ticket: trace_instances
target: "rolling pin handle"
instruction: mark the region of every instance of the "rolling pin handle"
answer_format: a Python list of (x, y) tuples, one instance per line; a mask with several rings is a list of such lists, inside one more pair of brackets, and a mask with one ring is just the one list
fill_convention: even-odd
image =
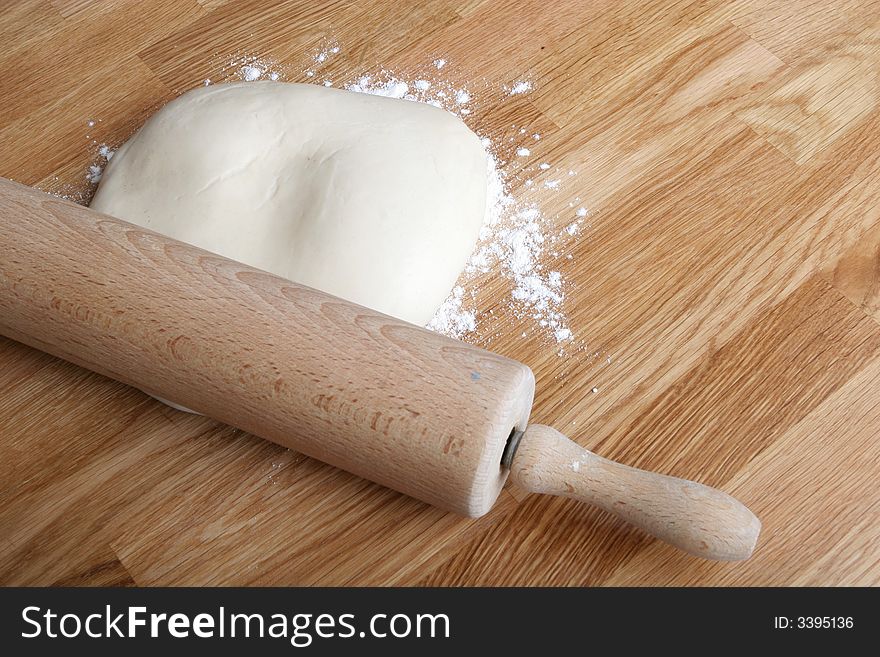
[(602, 458), (584, 449), (551, 427), (531, 424), (524, 432), (512, 432), (503, 457), (509, 464), (513, 481), (527, 491), (567, 497), (595, 505), (642, 529), (657, 538), (699, 557), (717, 560), (742, 560), (750, 556), (756, 544), (761, 526), (759, 519), (744, 505), (722, 491), (691, 481), (641, 470)]

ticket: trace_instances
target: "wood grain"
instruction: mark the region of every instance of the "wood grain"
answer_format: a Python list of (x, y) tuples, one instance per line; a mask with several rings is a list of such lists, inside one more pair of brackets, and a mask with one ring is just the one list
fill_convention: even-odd
[(876, 320), (880, 322), (880, 224), (868, 231), (839, 258), (822, 271), (822, 276), (837, 288), (851, 301)]
[(852, 34), (861, 31), (866, 22), (876, 21), (880, 7), (876, 0), (838, 0), (831, 2), (820, 0), (801, 0), (794, 2), (787, 0), (734, 0), (725, 7), (724, 11), (730, 21), (789, 64), (794, 64), (802, 57), (809, 57), (826, 47), (845, 47)]
[(847, 126), (869, 116), (876, 105), (880, 91), (880, 72), (878, 54), (880, 47), (880, 22), (875, 22), (853, 34), (847, 34), (844, 45), (836, 43), (809, 57), (801, 58), (798, 63), (773, 80), (755, 100), (737, 112), (737, 116), (794, 161), (801, 164), (845, 133)]
[[(325, 70), (339, 84), (384, 67), (415, 78), (444, 56), (448, 80), (480, 90), (469, 124), (497, 141), (516, 139), (520, 127), (542, 134), (526, 163), (501, 152), (516, 198), (539, 204), (554, 230), (570, 224), (573, 198), (590, 210), (589, 225), (544, 262), (570, 280), (565, 309), (580, 346), (563, 358), (506, 310), (511, 283), (497, 274), (483, 277), (477, 302), (487, 318), (469, 340), (528, 363), (538, 377), (534, 421), (550, 424), (603, 456), (724, 487), (757, 511), (765, 530), (751, 561), (710, 565), (679, 554), (598, 510), (507, 488), (493, 514), (476, 521), (457, 518), (239, 432), (165, 409), (142, 394), (7, 340), (0, 340), (0, 577), (2, 583), (321, 584), (876, 584), (880, 579), (876, 488), (878, 412), (880, 159), (878, 3), (762, 0), (636, 1), (448, 0), (435, 3), (275, 3), (212, 0), (86, 3), (75, 0), (14, 0), (1, 12), (0, 175), (85, 199), (90, 192), (85, 176), (99, 143), (120, 144), (155, 107), (206, 78), (224, 80), (231, 57), (248, 54), (273, 59), (291, 80), (302, 81), (316, 49), (335, 38), (343, 51)], [(542, 171), (528, 189), (521, 174), (543, 161), (577, 173), (558, 194), (543, 189)], [(502, 87), (522, 78), (534, 82), (531, 94), (507, 98)]]
[[(880, 494), (875, 486), (865, 486), (840, 475), (866, 462), (876, 464), (880, 458), (880, 444), (876, 439), (876, 424), (880, 419), (880, 406), (876, 402), (874, 391), (880, 381), (880, 362), (875, 358), (811, 413), (790, 429), (736, 476), (731, 489), (740, 495), (748, 490), (760, 495), (758, 512), (764, 520), (768, 533), (762, 553), (738, 569), (716, 568), (705, 562), (685, 565), (683, 560), (665, 549), (661, 555), (657, 545), (646, 549), (604, 583), (611, 584), (728, 584), (747, 578), (755, 585), (877, 585), (880, 580), (880, 548), (877, 541), (869, 538), (880, 519)], [(806, 552), (818, 557), (806, 565), (790, 555)], [(829, 488), (835, 489), (835, 496), (825, 495)]]

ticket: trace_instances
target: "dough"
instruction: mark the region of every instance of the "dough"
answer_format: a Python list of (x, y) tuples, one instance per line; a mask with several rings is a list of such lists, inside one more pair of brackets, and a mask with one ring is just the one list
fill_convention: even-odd
[(309, 85), (265, 82), (214, 85), (191, 90), (165, 106), (116, 152), (103, 174), (92, 208), (250, 265), (423, 326), (446, 297), (474, 247), (485, 213), (487, 186), (487, 156), (478, 138), (455, 115), (425, 104)]

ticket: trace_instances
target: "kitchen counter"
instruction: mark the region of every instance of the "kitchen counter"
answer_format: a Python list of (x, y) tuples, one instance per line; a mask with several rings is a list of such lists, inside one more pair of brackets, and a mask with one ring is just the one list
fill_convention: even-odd
[[(492, 513), (479, 519), (462, 519), (203, 417), (176, 412), (139, 392), (2, 337), (0, 344), (0, 583), (11, 584), (118, 585), (403, 585), (880, 584), (880, 39), (880, 9), (868, 2), (567, 2), (487, 0), (347, 3), (176, 0), (90, 3), (82, 0), (15, 0), (0, 11), (0, 175), (86, 202), (92, 189), (86, 179), (100, 144), (118, 145), (163, 103), (209, 78), (214, 83), (236, 76), (243, 62), (269, 61), (291, 81), (333, 80), (335, 87), (384, 68), (410, 78), (438, 75), (475, 96), (467, 123), (496, 143), (514, 197), (541, 209), (546, 233), (563, 235), (581, 206), (589, 211), (576, 233), (545, 252), (542, 265), (566, 280), (562, 310), (574, 339), (560, 344), (510, 309), (511, 282), (495, 272), (482, 276), (476, 301), (481, 321), (465, 339), (527, 363), (538, 377), (533, 421), (552, 424), (591, 450), (632, 465), (702, 481), (736, 495), (759, 515), (765, 528), (752, 560), (714, 564), (682, 554), (597, 510), (564, 499), (525, 495), (508, 485)], [(335, 43), (341, 50), (315, 74), (315, 55)], [(528, 93), (509, 93), (523, 79), (533, 83)]]

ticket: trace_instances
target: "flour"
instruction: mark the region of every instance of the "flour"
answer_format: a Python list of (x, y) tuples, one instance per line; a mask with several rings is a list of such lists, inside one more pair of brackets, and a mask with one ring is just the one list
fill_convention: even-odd
[(340, 52), (340, 48), (338, 46), (334, 46), (320, 51), (314, 55), (314, 60), (316, 64), (321, 64), (328, 60), (331, 56)]
[[(498, 271), (512, 284), (506, 306), (511, 316), (523, 320), (532, 320), (542, 334), (555, 343), (567, 343), (574, 339), (563, 310), (566, 284), (560, 271), (547, 271), (541, 261), (550, 238), (546, 234), (548, 221), (538, 206), (518, 204), (510, 193), (506, 178), (495, 154), (497, 146), (489, 136), (483, 136), (481, 142), (487, 151), (488, 187), (486, 216), (475, 251), (468, 263), (460, 281), (429, 323), (428, 328), (453, 337), (462, 338), (476, 331), (481, 315), (476, 306), (477, 280), (482, 274)], [(352, 91), (427, 103), (465, 117), (470, 111), (463, 104), (476, 103), (477, 99), (471, 92), (444, 80), (419, 78), (411, 82), (390, 71), (382, 70), (377, 73), (364, 75), (344, 88)], [(531, 153), (530, 147), (520, 146), (515, 150), (517, 157), (528, 157)], [(545, 189), (557, 190), (562, 183), (559, 179), (544, 182)], [(516, 94), (525, 93), (531, 89), (531, 83), (521, 83)], [(434, 64), (439, 71), (447, 62), (438, 59)], [(533, 133), (533, 140), (538, 141), (541, 134)], [(529, 136), (522, 127), (519, 134)], [(571, 236), (563, 230), (562, 237)]]
[[(527, 323), (521, 332), (524, 337), (533, 331), (561, 347), (576, 340), (564, 311), (567, 284), (563, 272), (544, 266), (545, 255), (557, 257), (568, 241), (580, 232), (587, 210), (583, 206), (576, 209), (577, 219), (559, 231), (536, 204), (519, 202), (511, 193), (511, 181), (520, 177), (516, 171), (507, 173), (497, 154), (503, 142), (483, 134), (480, 139), (487, 153), (488, 185), (486, 214), (477, 245), (458, 283), (427, 325), (430, 329), (453, 337), (464, 338), (476, 332), (484, 315), (477, 303), (480, 282), (485, 274), (499, 274), (508, 284), (503, 307), (511, 318)], [(465, 118), (479, 111), (479, 94), (460, 84), (436, 76), (448, 64), (445, 58), (437, 58), (431, 62), (436, 75), (427, 75), (423, 69), (420, 76), (410, 79), (386, 70), (365, 74), (342, 86), (351, 91), (430, 104)], [(291, 80), (291, 75), (273, 59), (241, 54), (229, 60), (220, 68), (227, 78), (247, 81), (266, 80)], [(310, 55), (308, 67), (299, 71), (307, 80), (328, 87), (334, 86), (333, 80), (319, 74), (322, 68), (342, 51), (338, 43), (329, 41)], [(514, 153), (521, 158), (528, 158), (543, 136), (524, 127), (517, 129), (521, 139), (528, 140), (530, 145), (515, 145)], [(90, 167), (87, 177), (93, 184), (99, 180), (104, 166), (114, 153), (110, 147), (103, 145), (98, 150), (99, 161)], [(526, 178), (522, 185), (533, 190), (538, 182), (546, 191), (558, 192), (563, 182), (557, 178), (547, 180)], [(533, 82), (520, 80), (503, 89), (505, 98), (526, 94), (533, 90)], [(551, 164), (542, 161), (534, 170), (547, 171)]]
[(476, 330), (476, 314), (474, 310), (467, 310), (463, 309), (464, 288), (457, 285), (429, 322), (428, 327), (437, 332), (453, 337), (460, 337)]
[(94, 185), (100, 182), (106, 163), (112, 158), (115, 151), (106, 144), (101, 144), (97, 151), (98, 159), (98, 163), (90, 165), (86, 177), (90, 184)]
[[(310, 78), (316, 76), (318, 70), (327, 62), (341, 51), (341, 47), (333, 41), (329, 41), (324, 44), (325, 45), (312, 55), (312, 66), (305, 71), (305, 75)], [(327, 81), (324, 81), (324, 86), (332, 86), (332, 84), (326, 84)]]
[(409, 84), (394, 77), (376, 80), (371, 76), (362, 76), (357, 82), (345, 86), (346, 90), (391, 98), (411, 100), (416, 100), (415, 96), (409, 94)]
[(532, 83), (528, 81), (520, 81), (515, 83), (513, 87), (507, 92), (509, 96), (517, 95), (527, 93), (531, 91), (533, 87)]
[(247, 66), (242, 67), (241, 71), (243, 79), (246, 81), (254, 81), (260, 79), (260, 78), (264, 72), (261, 68), (254, 66), (247, 65)]
[[(246, 54), (236, 56), (225, 61), (220, 67), (220, 72), (232, 80), (255, 81), (263, 79), (278, 80), (287, 77), (283, 68), (275, 59)], [(202, 83), (206, 86), (212, 85), (213, 81), (207, 77)]]
[[(269, 80), (274, 81), (285, 80), (290, 77), (286, 70), (275, 59), (251, 55), (243, 55), (232, 58), (221, 67), (221, 72), (229, 74), (229, 78), (246, 81)], [(303, 72), (307, 78), (314, 78), (322, 66), (341, 52), (340, 46), (332, 41), (327, 41), (322, 47), (311, 55), (311, 64)], [(327, 87), (333, 84), (325, 79), (322, 83)], [(211, 84), (211, 79), (206, 79), (203, 84), (207, 85)]]

